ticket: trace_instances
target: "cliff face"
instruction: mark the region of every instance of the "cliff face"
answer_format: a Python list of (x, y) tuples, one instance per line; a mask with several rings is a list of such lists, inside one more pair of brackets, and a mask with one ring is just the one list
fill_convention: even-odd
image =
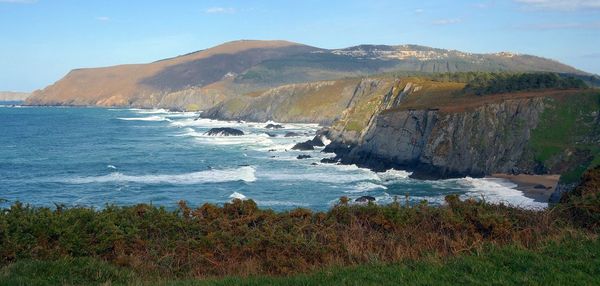
[(325, 81), (301, 84), (290, 84), (247, 95), (229, 99), (202, 113), (202, 117), (230, 120), (243, 120), (264, 122), (270, 120), (281, 122), (296, 122), (317, 123), (328, 125), (343, 115), (346, 109), (365, 99), (385, 95), (392, 86), (395, 80), (388, 78), (367, 78), (361, 79), (355, 78), (332, 81)]
[[(360, 106), (351, 107), (341, 119), (335, 122), (327, 133), (332, 142), (325, 150), (334, 152), (343, 163), (356, 164), (380, 170), (396, 167), (413, 171), (413, 177), (426, 178), (441, 178), (465, 176), (481, 176), (498, 173), (563, 174), (565, 184), (575, 181), (584, 170), (600, 163), (600, 116), (598, 112), (600, 105), (600, 93), (596, 91), (546, 91), (542, 92), (472, 97), (461, 97), (453, 95), (452, 88), (458, 88), (432, 82), (417, 82), (406, 79), (397, 82), (388, 94), (378, 99), (371, 116), (356, 116), (356, 110), (361, 110)], [(419, 106), (429, 106), (429, 108), (413, 108)], [(446, 96), (439, 96), (444, 89)]]
[(343, 157), (344, 161), (366, 165), (375, 168), (403, 167), (414, 170), (416, 176), (425, 177), (481, 176), (497, 172), (506, 173), (529, 173), (534, 171), (536, 165), (531, 163), (531, 155), (526, 152), (532, 129), (536, 127), (544, 107), (542, 98), (514, 100), (479, 107), (472, 111), (457, 113), (447, 113), (436, 110), (414, 110), (383, 112), (377, 115), (372, 122), (356, 142), (352, 142), (355, 146)]

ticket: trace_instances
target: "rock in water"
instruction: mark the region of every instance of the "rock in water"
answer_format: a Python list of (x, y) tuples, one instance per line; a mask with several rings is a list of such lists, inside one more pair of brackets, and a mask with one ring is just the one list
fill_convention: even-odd
[(267, 129), (281, 129), (285, 127), (279, 124), (268, 124), (264, 127)]
[(310, 141), (313, 146), (317, 146), (321, 147), (325, 146), (325, 145), (320, 136), (316, 135), (318, 136), (316, 136)]
[(334, 164), (338, 162), (338, 160), (334, 157), (332, 158), (324, 158), (319, 162), (323, 163)]
[(207, 132), (204, 134), (211, 136), (240, 136), (244, 135), (244, 132), (240, 130), (232, 128), (224, 127), (226, 128), (213, 128), (211, 129)]
[(301, 135), (295, 132), (288, 132), (283, 136), (286, 137), (298, 137)]
[(374, 197), (370, 196), (362, 196), (360, 197), (356, 199), (355, 198), (355, 202), (367, 203), (368, 202), (374, 202), (376, 199)]
[(314, 148), (312, 144), (310, 144), (310, 141), (308, 141), (306, 142), (298, 143), (292, 147), (292, 150), (298, 150), (303, 151), (314, 150)]
[(312, 156), (308, 155), (300, 155), (296, 157), (298, 158), (296, 159), (305, 159), (312, 158)]

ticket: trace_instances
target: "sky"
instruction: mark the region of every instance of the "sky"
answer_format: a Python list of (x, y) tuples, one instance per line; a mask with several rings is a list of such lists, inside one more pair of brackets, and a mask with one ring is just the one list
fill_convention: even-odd
[(169, 0), (144, 1), (128, 0), (0, 0), (0, 90), (29, 91), (42, 88), (58, 80), (72, 69), (131, 63), (143, 63), (184, 54), (238, 39), (287, 40), (324, 48), (340, 48), (363, 44), (413, 44), (478, 53), (507, 51), (540, 56), (557, 60), (588, 72), (600, 74), (600, 0), (505, 0), (487, 1), (445, 0), (433, 1), (351, 0), (255, 1)]

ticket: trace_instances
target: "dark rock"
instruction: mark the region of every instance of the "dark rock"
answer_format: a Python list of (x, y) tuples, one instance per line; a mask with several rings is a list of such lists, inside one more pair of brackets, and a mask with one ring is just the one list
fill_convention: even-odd
[(338, 160), (334, 157), (332, 158), (324, 158), (319, 162), (323, 163), (334, 164), (338, 162)]
[(310, 141), (313, 146), (324, 147), (325, 145), (321, 139), (321, 137), (320, 136), (316, 136), (311, 140)]
[(301, 135), (295, 132), (288, 132), (283, 136), (286, 137), (298, 137)]
[(267, 129), (281, 129), (285, 127), (279, 124), (268, 124), (264, 127)]
[(292, 147), (292, 150), (298, 150), (303, 151), (314, 150), (314, 149), (313, 145), (309, 143), (309, 141), (306, 142), (298, 143)]
[(277, 137), (277, 135), (272, 133), (266, 132), (266, 134), (270, 137)]
[(305, 159), (312, 158), (312, 156), (308, 155), (300, 155), (296, 157), (298, 158), (296, 159)]
[(536, 189), (548, 189), (551, 187), (545, 187), (547, 186), (540, 184), (535, 185), (533, 188)]
[(314, 162), (310, 164), (314, 166), (318, 165), (318, 163)]
[(206, 132), (205, 134), (211, 136), (240, 136), (244, 135), (244, 132), (240, 130), (232, 128), (224, 127), (226, 128), (213, 128)]
[(274, 152), (277, 150), (275, 149), (269, 149), (268, 152)]
[(370, 196), (362, 196), (360, 197), (356, 199), (355, 198), (355, 202), (360, 202), (364, 203), (369, 202), (374, 202), (376, 199), (374, 197)]

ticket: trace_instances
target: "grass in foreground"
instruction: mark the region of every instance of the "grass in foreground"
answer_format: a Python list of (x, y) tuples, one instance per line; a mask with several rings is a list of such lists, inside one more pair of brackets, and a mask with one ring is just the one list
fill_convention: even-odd
[(284, 277), (232, 277), (204, 280), (172, 280), (154, 277), (140, 277), (130, 270), (88, 258), (64, 259), (56, 261), (21, 261), (4, 268), (0, 272), (0, 285), (55, 285), (59, 284), (78, 285), (119, 285), (123, 284), (138, 285), (295, 285), (465, 285), (600, 285), (600, 240), (572, 237), (558, 243), (550, 243), (534, 251), (515, 246), (488, 249), (479, 253), (447, 259), (431, 257), (394, 264), (372, 264), (352, 267), (330, 268), (313, 273)]

